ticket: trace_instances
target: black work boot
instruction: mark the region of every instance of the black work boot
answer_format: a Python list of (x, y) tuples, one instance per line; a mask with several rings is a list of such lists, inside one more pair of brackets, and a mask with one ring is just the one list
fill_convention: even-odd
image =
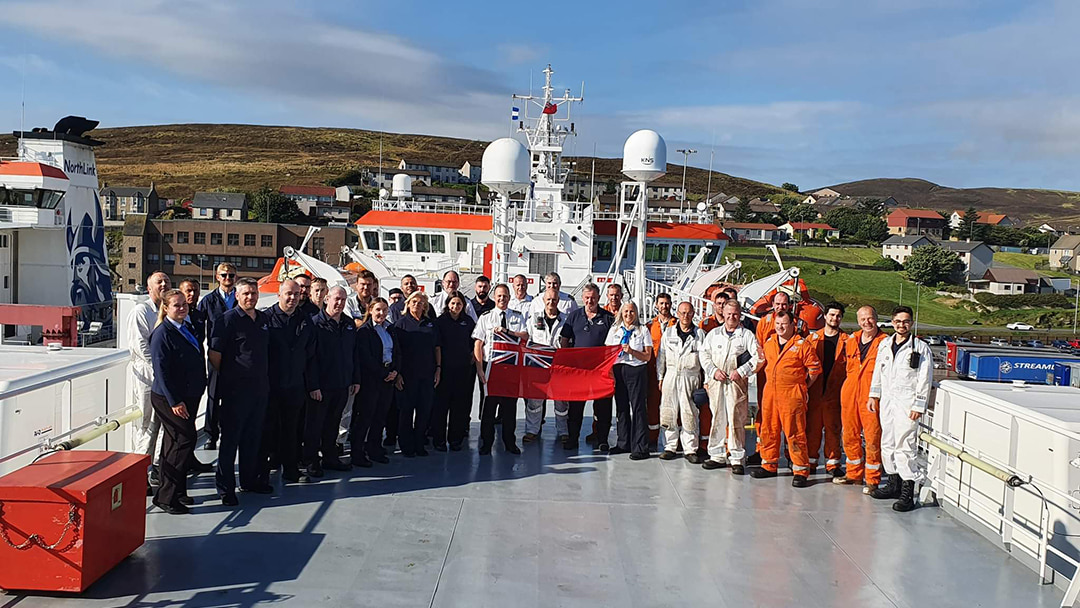
[(900, 496), (900, 478), (898, 474), (888, 474), (878, 486), (877, 489), (870, 493), (871, 497), (877, 499), (898, 499)]
[(893, 510), (899, 512), (907, 512), (912, 510), (916, 507), (914, 500), (915, 482), (910, 480), (903, 480), (899, 499), (892, 506)]

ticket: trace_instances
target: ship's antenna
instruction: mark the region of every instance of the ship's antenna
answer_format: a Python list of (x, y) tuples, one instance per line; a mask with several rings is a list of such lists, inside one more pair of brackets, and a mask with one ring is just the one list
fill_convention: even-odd
[(590, 185), (590, 205), (596, 196), (595, 191), (595, 171), (596, 149), (596, 143), (594, 140), (591, 168)]
[(25, 103), (26, 81), (26, 65), (27, 57), (24, 53), (23, 57), (22, 78), (21, 114), (20, 123), (20, 132), (25, 131)]
[(382, 180), (384, 179), (383, 170), (383, 136), (384, 135), (380, 134), (379, 161), (379, 174), (377, 177), (377, 183), (380, 188), (382, 187)]
[(708, 204), (711, 197), (711, 182), (713, 166), (713, 162), (715, 149), (715, 130), (714, 130), (712, 138), (710, 153), (710, 158), (708, 179), (707, 192), (705, 203)]

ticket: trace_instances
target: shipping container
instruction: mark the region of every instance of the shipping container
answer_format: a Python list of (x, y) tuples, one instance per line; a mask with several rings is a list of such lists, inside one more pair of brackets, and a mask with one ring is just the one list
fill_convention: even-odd
[(1054, 376), (1054, 385), (1080, 388), (1080, 362), (1060, 362), (1055, 365)]
[(1065, 356), (1001, 353), (974, 352), (968, 356), (968, 377), (975, 380), (1003, 382), (1022, 381), (1032, 384), (1054, 384), (1055, 364), (1065, 362), (1080, 362), (1080, 358)]
[(1057, 356), (1062, 353), (1054, 349), (1014, 346), (970, 345), (949, 343), (947, 347), (947, 357), (946, 362), (948, 369), (961, 376), (969, 376), (969, 356), (973, 353), (1016, 354), (1038, 356)]

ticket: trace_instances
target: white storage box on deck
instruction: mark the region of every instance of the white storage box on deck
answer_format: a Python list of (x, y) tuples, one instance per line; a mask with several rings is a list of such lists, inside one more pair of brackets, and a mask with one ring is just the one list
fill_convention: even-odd
[[(1080, 455), (1080, 389), (1070, 387), (976, 382), (948, 380), (941, 382), (936, 393), (933, 418), (934, 431), (962, 442), (972, 454), (1009, 467), (1032, 477), (1035, 487), (1056, 489), (1066, 495), (1080, 488), (1080, 469), (1070, 463)], [(1015, 520), (1027, 523), (1033, 533), (1038, 534), (1042, 501), (1027, 490), (1008, 490), (1000, 480), (931, 448), (931, 467), (938, 458), (945, 457), (945, 484), (952, 498), (959, 491), (959, 511), (987, 526), (1011, 552), (1010, 542), (1034, 553), (1038, 546), (1026, 536), (1013, 536), (995, 515), (1013, 512)], [(1070, 507), (1066, 498), (1044, 491), (1049, 507), (1049, 526), (1055, 535), (1050, 544), (1077, 560), (1080, 556), (1076, 540), (1065, 535), (1080, 535), (1080, 512)], [(1068, 577), (1072, 577), (1074, 568), (1052, 554), (1047, 564)], [(962, 497), (969, 494), (996, 507), (997, 513)]]
[[(129, 356), (128, 351), (104, 348), (67, 348), (54, 350), (41, 346), (0, 346), (0, 457), (19, 451), (105, 415), (123, 410), (126, 406), (126, 369)], [(89, 449), (125, 451), (127, 433), (124, 429), (99, 438), (87, 445)], [(0, 476), (28, 464), (38, 453), (34, 452), (0, 464)]]

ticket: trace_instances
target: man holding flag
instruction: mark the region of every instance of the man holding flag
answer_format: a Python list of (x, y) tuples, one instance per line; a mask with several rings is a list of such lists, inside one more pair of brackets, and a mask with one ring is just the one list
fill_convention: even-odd
[[(473, 333), (477, 375), (482, 386), (487, 384), (495, 343), (500, 338), (528, 338), (526, 319), (518, 312), (508, 308), (510, 293), (508, 285), (500, 283), (494, 290), (495, 308), (480, 317)], [(521, 454), (520, 450), (516, 444), (515, 428), (516, 424), (516, 397), (493, 396), (488, 394), (481, 409), (481, 435), (479, 451), (481, 455), (490, 455), (494, 441), (496, 417), (501, 422), (504, 447), (509, 454)]]

